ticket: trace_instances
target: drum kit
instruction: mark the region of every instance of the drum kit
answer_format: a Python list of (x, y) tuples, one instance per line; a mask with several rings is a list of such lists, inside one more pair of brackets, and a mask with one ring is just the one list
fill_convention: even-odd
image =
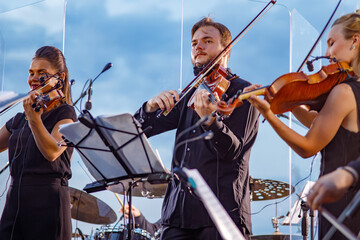
[[(81, 221), (92, 224), (99, 224), (104, 225), (94, 231), (96, 232), (90, 235), (84, 234), (79, 229), (71, 235), (73, 239), (92, 240), (121, 240), (126, 239), (127, 233), (127, 228), (120, 224), (111, 226), (110, 224), (116, 222), (117, 218), (116, 214), (110, 206), (94, 196), (83, 191), (70, 187), (71, 215), (72, 219)], [(132, 240), (158, 240), (160, 236), (159, 230), (153, 235), (141, 228), (132, 229)], [(153, 197), (163, 197), (166, 189), (166, 185), (162, 184), (153, 185), (149, 184), (147, 191), (151, 191)], [(143, 196), (141, 193), (141, 187), (135, 188), (135, 196)], [(153, 194), (157, 192), (157, 196)]]
[[(88, 235), (80, 233), (73, 233), (73, 238), (78, 238), (88, 240), (121, 240), (126, 239), (127, 233), (127, 227), (121, 224), (109, 225), (114, 223), (117, 219), (115, 212), (105, 203), (99, 199), (83, 191), (70, 187), (71, 211), (71, 215), (73, 219), (93, 224), (102, 224), (101, 228), (97, 228), (94, 234)], [(250, 182), (251, 200), (254, 201), (270, 200), (285, 197), (294, 192), (294, 188), (285, 182), (267, 179), (257, 179), (250, 177)], [(139, 185), (135, 187), (133, 192), (134, 196), (146, 196), (146, 192), (151, 192), (151, 197), (160, 198), (164, 196), (166, 188), (166, 184), (146, 184), (144, 185)], [(275, 229), (276, 229), (274, 233), (265, 235), (253, 235), (252, 239), (258, 240), (262, 239), (267, 240), (285, 240), (290, 239), (290, 234), (284, 234), (278, 231), (278, 218), (273, 218), (273, 224)], [(140, 228), (132, 229), (132, 239), (137, 240), (160, 240), (160, 229), (153, 235), (151, 234), (140, 226)], [(302, 236), (296, 235), (291, 235), (292, 239), (302, 239)], [(111, 191), (115, 192), (117, 188), (112, 188)], [(121, 199), (115, 194), (122, 205)]]

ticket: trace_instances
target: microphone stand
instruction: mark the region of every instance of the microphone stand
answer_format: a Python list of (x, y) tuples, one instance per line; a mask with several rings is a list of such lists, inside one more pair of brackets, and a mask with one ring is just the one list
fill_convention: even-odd
[(315, 230), (314, 221), (314, 211), (310, 208), (309, 212), (310, 220), (310, 231), (311, 229), (310, 235), (310, 239), (313, 240), (314, 240), (314, 228)]
[[(302, 220), (302, 232), (303, 240), (306, 240), (308, 235), (309, 225), (308, 212), (310, 208), (309, 207), (306, 203), (305, 201), (301, 201), (301, 208), (303, 213)], [(310, 239), (313, 240), (313, 238)], [(313, 223), (312, 224), (313, 226)]]
[[(92, 85), (99, 76), (110, 68), (112, 67), (112, 62), (111, 64), (110, 62), (106, 64), (102, 70), (94, 79), (95, 80), (91, 80), (90, 78), (90, 83), (88, 87), (87, 88), (73, 104), (74, 105), (76, 105), (78, 101), (84, 97), (91, 92), (89, 91), (90, 87), (92, 90)], [(90, 107), (91, 109), (91, 104)]]
[[(356, 239), (356, 237), (351, 232), (351, 231), (342, 224), (341, 223), (347, 218), (351, 217), (356, 209), (359, 207), (360, 203), (360, 190), (358, 190), (358, 191), (351, 201), (343, 211), (339, 217), (337, 219), (325, 209), (323, 208), (319, 210), (324, 217), (331, 223), (333, 224), (332, 228), (330, 229), (324, 237), (324, 240), (326, 240), (330, 239), (337, 229), (348, 238), (351, 239)], [(351, 236), (352, 238), (348, 237)]]
[[(319, 211), (329, 222), (345, 236), (349, 239), (352, 240), (357, 240), (358, 238), (345, 226), (340, 222), (329, 212), (325, 209), (323, 208)], [(333, 234), (330, 230), (323, 239), (329, 239)]]

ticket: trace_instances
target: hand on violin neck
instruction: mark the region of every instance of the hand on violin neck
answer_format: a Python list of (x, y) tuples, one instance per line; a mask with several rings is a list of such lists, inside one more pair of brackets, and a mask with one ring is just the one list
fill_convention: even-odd
[(267, 100), (262, 99), (255, 95), (253, 95), (249, 97), (248, 100), (254, 107), (258, 109), (265, 119), (270, 120), (268, 119), (272, 116), (275, 116), (273, 112), (271, 111), (269, 102), (265, 101)]
[[(216, 117), (211, 117), (213, 112), (216, 110), (216, 105), (212, 103), (211, 102), (209, 98), (210, 98), (210, 93), (204, 89), (197, 92), (194, 97), (194, 109), (199, 116), (199, 117), (210, 116), (210, 119), (204, 124), (207, 125), (211, 125), (215, 118)], [(218, 102), (219, 101), (219, 97), (215, 91), (214, 96)]]
[(244, 93), (247, 92), (257, 89), (263, 86), (261, 85), (263, 84), (253, 84), (249, 86), (244, 88), (242, 92)]
[(168, 91), (164, 91), (155, 97), (149, 100), (146, 104), (145, 111), (148, 112), (153, 112), (159, 109), (160, 108), (161, 110), (165, 110), (169, 111), (170, 110), (174, 107), (176, 102), (179, 101), (179, 95), (176, 90), (170, 90)]
[(28, 97), (23, 100), (23, 105), (25, 114), (28, 120), (32, 122), (33, 121), (41, 121), (41, 116), (43, 112), (42, 107), (39, 112), (34, 111), (33, 105), (36, 101), (36, 97), (40, 94), (38, 93), (34, 91), (35, 92), (31, 92)]

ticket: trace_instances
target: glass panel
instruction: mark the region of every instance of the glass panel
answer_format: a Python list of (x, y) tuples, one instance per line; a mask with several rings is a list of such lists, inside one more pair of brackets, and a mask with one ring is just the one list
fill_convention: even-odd
[[(147, 100), (164, 90), (179, 89), (181, 45), (181, 19), (182, 1), (138, 0), (134, 1), (114, 0), (84, 0), (68, 1), (64, 0), (30, 1), (1, 1), (0, 6), (0, 77), (2, 91), (28, 92), (26, 83), (30, 61), (36, 49), (44, 45), (54, 45), (62, 50), (63, 44), (64, 3), (66, 5), (65, 54), (71, 78), (77, 80), (72, 88), (74, 101), (77, 100), (87, 79), (94, 79), (108, 62), (113, 62), (113, 67), (102, 75), (93, 85), (92, 106), (91, 113), (95, 116), (106, 114), (133, 113)], [(315, 31), (308, 32), (313, 24), (317, 30), (321, 29), (338, 0), (330, 0), (325, 4), (307, 0), (299, 2), (279, 1), (239, 42), (232, 50), (229, 65), (239, 76), (253, 83), (269, 85), (281, 75), (289, 72), (289, 9), (296, 8), (293, 12), (293, 46), (292, 71), (295, 71), (316, 36)], [(190, 32), (192, 25), (204, 16), (210, 16), (227, 26), (235, 37), (264, 6), (265, 2), (228, 0), (221, 1), (211, 0), (205, 1), (183, 1), (184, 23), (183, 48), (182, 89), (194, 78), (190, 58)], [(250, 176), (259, 179), (268, 179), (290, 183), (289, 174), (289, 148), (266, 122), (261, 124), (257, 140), (252, 151), (250, 166)], [(257, 201), (252, 202), (252, 214), (253, 235), (272, 234), (275, 230), (271, 224), (272, 217), (286, 215), (297, 196), (293, 193), (291, 203), (283, 198), (277, 200)], [(149, 139), (153, 148), (158, 150), (166, 167), (170, 168), (174, 137), (174, 131)], [(143, 213), (146, 218), (153, 222), (160, 218), (162, 199), (149, 199), (134, 197), (134, 203)], [(75, 152), (72, 163), (73, 177), (69, 185), (80, 190), (87, 184), (93, 181), (84, 168), (79, 156)], [(301, 160), (296, 154), (292, 154), (291, 175), (291, 184), (295, 185), (298, 181), (309, 174), (311, 159)], [(111, 191), (103, 191), (92, 194), (104, 201), (116, 212), (121, 207)], [(86, 234), (90, 234), (98, 225), (73, 221), (73, 229), (78, 227)], [(360, 6), (351, 1), (345, 1), (337, 15), (349, 12)], [(17, 112), (22, 111), (21, 104), (10, 112), (0, 117), (1, 126)], [(287, 226), (280, 225), (280, 232), (298, 234), (300, 227), (296, 224), (291, 229)], [(8, 174), (8, 170), (0, 176), (0, 194), (5, 188), (5, 184)], [(8, 153), (4, 152), (0, 154), (0, 167), (6, 163)], [(313, 167), (312, 180), (316, 179), (318, 172), (318, 159)], [(301, 133), (306, 133), (304, 129), (293, 122), (292, 127)], [(0, 210), (4, 206), (5, 196), (0, 198)], [(296, 194), (302, 189), (303, 183), (296, 187)], [(310, 23), (308, 24), (300, 15), (304, 14)], [(81, 105), (77, 103), (78, 108), (83, 108), (85, 99)]]
[[(0, 8), (0, 90), (18, 93), (26, 93), (30, 90), (27, 83), (28, 75), (28, 71), (33, 55), (38, 48), (44, 45), (54, 45), (62, 50), (63, 10), (63, 0), (39, 1), (21, 0), (19, 1), (1, 1)], [(1, 213), (5, 202), (6, 193), (1, 195), (6, 188), (6, 184), (9, 174), (8, 168), (0, 175), (0, 205)], [(2, 126), (13, 116), (18, 112), (23, 112), (22, 103), (20, 103), (6, 113), (0, 116), (0, 125)], [(0, 153), (0, 169), (4, 166), (8, 160), (8, 154), (6, 150), (5, 152)]]

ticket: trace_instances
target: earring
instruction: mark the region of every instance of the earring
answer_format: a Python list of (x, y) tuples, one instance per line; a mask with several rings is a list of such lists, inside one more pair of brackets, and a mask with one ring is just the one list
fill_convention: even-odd
[(355, 46), (353, 46), (352, 45), (351, 50), (354, 50), (355, 48)]

